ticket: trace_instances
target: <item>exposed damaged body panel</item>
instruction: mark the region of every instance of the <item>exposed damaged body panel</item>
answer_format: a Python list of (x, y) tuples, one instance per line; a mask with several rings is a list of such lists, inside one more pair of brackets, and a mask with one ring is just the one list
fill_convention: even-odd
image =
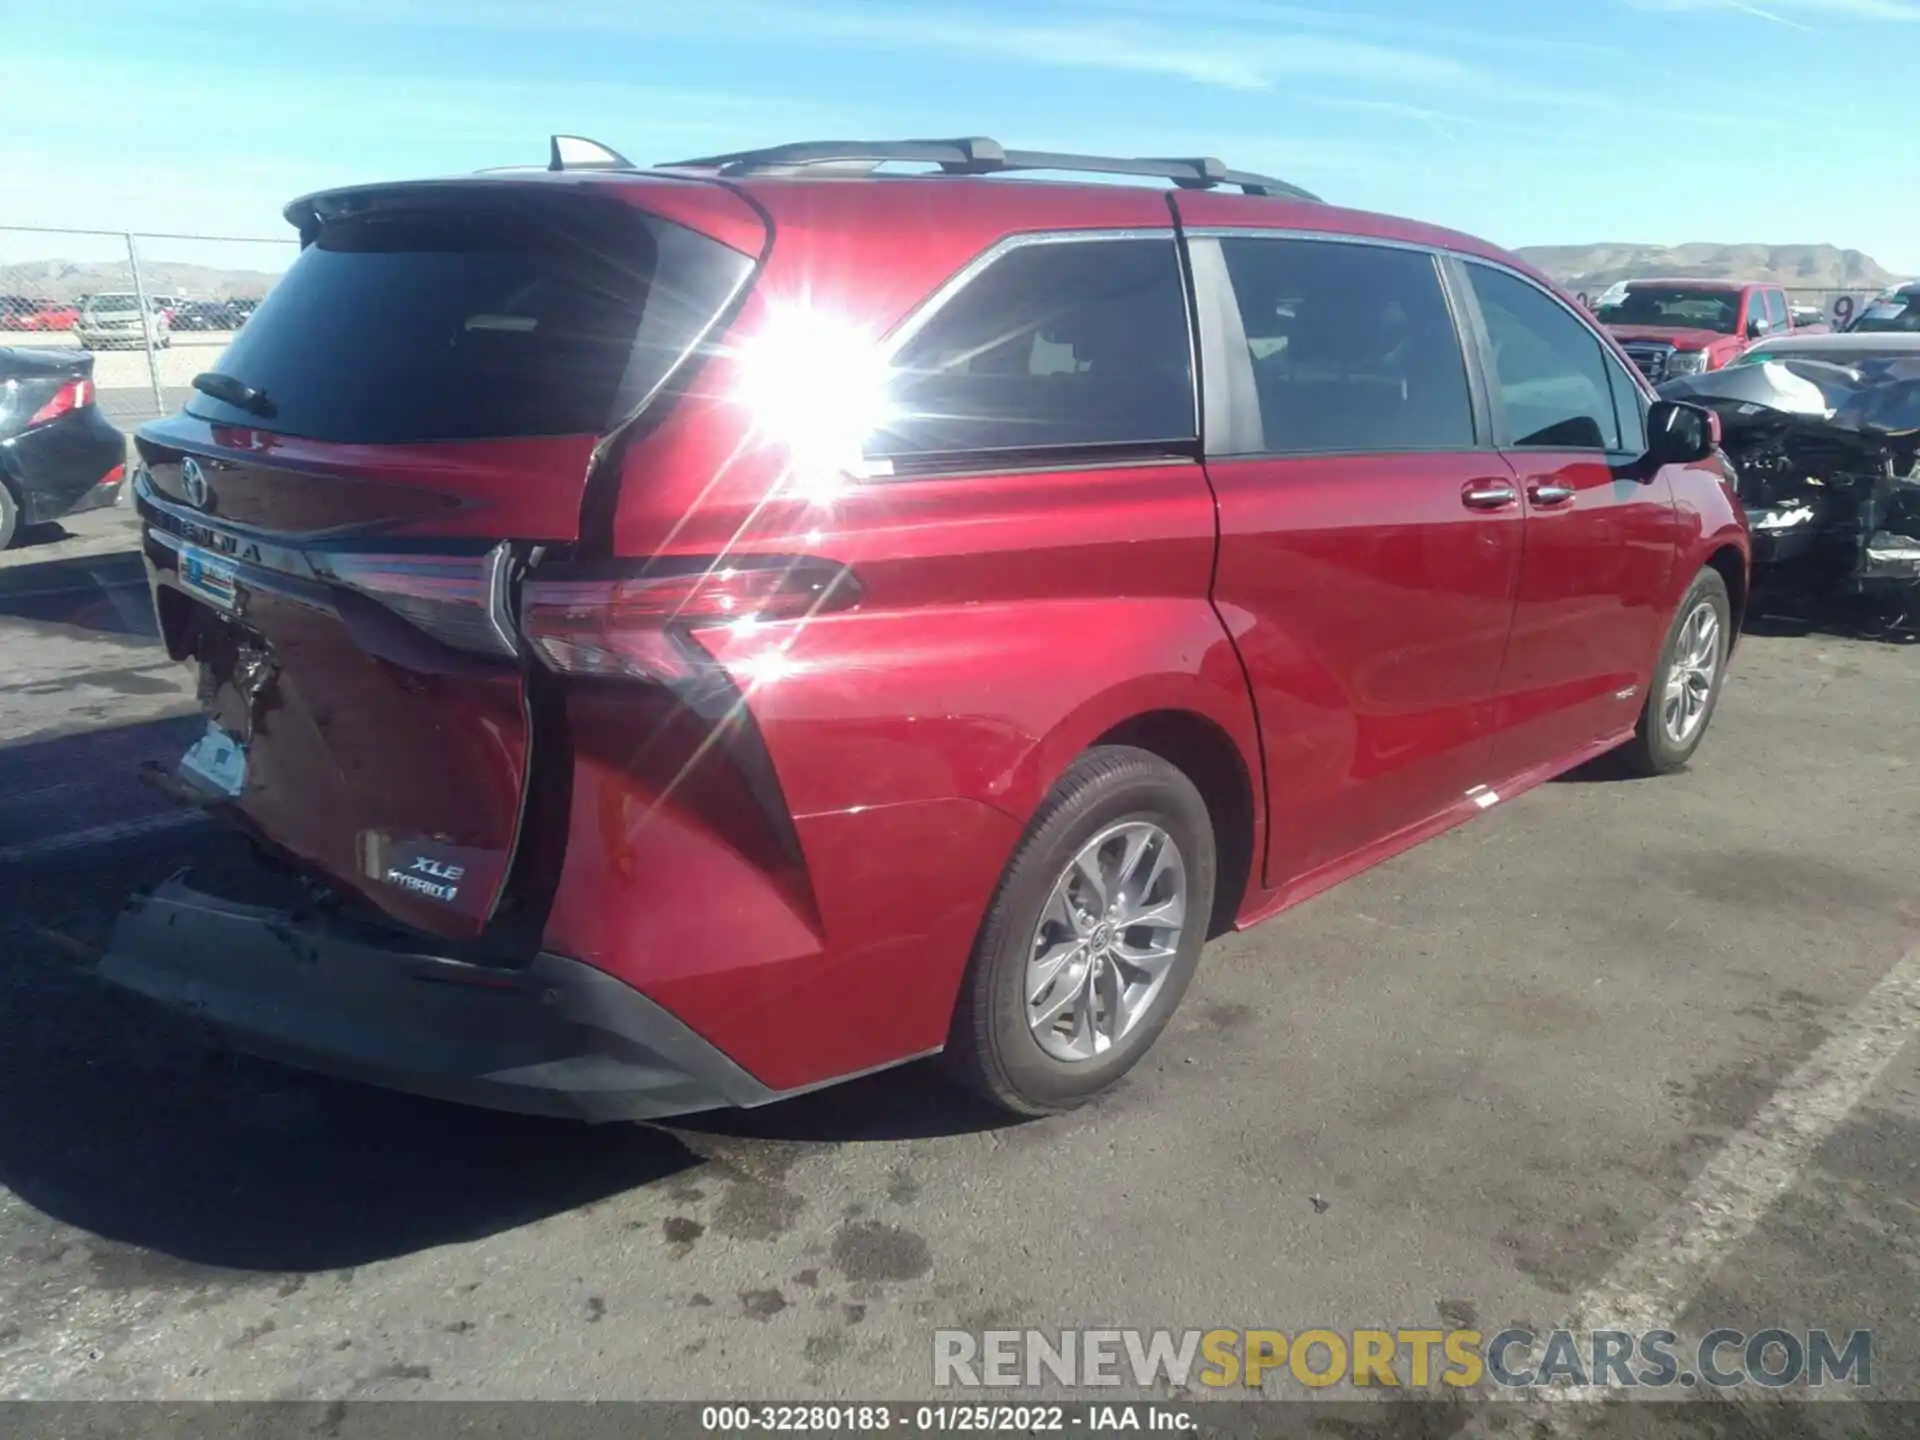
[(1856, 359), (1779, 358), (1672, 381), (1660, 388), (1664, 397), (1705, 405), (1721, 416), (1724, 450), (1738, 472), (1738, 491), (1752, 528), (1755, 563), (1760, 575), (1809, 599), (1892, 592), (1907, 602), (1920, 593), (1920, 355)]

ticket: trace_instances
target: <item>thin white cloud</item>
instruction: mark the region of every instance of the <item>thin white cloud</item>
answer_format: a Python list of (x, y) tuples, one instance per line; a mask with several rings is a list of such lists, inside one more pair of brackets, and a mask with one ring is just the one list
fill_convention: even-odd
[[(684, 40), (901, 51), (1013, 61), (1048, 67), (1163, 76), (1217, 88), (1256, 92), (1296, 76), (1468, 90), (1482, 77), (1476, 66), (1423, 48), (1291, 30), (1256, 30), (1222, 15), (1211, 26), (1189, 19), (1081, 11), (1045, 17), (984, 16), (953, 5), (870, 5), (841, 0), (710, 0), (684, 7), (615, 0), (477, 0), (456, 7), (424, 0), (296, 0), (337, 19), (427, 28), (632, 35), (656, 42)], [(220, 6), (284, 10), (288, 0), (203, 0), (203, 10)]]
[(1811, 31), (1818, 27), (1789, 18), (1787, 12), (1803, 12), (1811, 16), (1838, 17), (1904, 23), (1920, 23), (1920, 4), (1912, 0), (1768, 0), (1764, 6), (1744, 0), (1621, 0), (1630, 8), (1645, 11), (1736, 11), (1798, 29)]
[(1153, 17), (1177, 24), (1225, 25), (1268, 32), (1319, 28), (1388, 37), (1403, 44), (1410, 40), (1455, 45), (1481, 53), (1489, 51), (1619, 57), (1628, 53), (1617, 46), (1588, 40), (1490, 32), (1434, 23), (1400, 14), (1382, 14), (1353, 9), (1337, 10), (1251, 0), (1066, 0), (1070, 9), (1107, 15), (1124, 14)]

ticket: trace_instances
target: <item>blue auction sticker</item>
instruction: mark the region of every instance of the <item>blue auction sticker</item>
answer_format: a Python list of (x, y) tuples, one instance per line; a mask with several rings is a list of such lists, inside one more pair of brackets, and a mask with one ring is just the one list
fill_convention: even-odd
[(181, 585), (189, 592), (223, 610), (233, 610), (236, 602), (235, 580), (237, 569), (234, 561), (192, 545), (184, 545), (180, 551), (178, 573)]

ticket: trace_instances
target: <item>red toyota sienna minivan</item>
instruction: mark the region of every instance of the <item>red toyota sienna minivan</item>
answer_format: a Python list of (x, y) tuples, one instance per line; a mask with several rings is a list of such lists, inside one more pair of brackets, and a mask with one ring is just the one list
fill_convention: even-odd
[[(507, 1109), (616, 1120), (762, 1103), (935, 1052), (994, 1101), (1030, 1114), (1073, 1106), (1116, 1082), (1167, 1025), (1211, 935), (1253, 923), (1607, 750), (1647, 774), (1683, 765), (1710, 722), (1747, 588), (1747, 535), (1706, 413), (1656, 400), (1616, 346), (1539, 273), (1466, 235), (1345, 209), (1211, 160), (1145, 162), (1007, 151), (987, 140), (797, 145), (644, 169), (586, 143), (556, 141), (548, 168), (328, 191), (289, 206), (303, 252), (183, 409), (139, 432), (138, 503), (157, 614), (171, 654), (198, 667), (208, 724), (172, 783), (249, 834), (258, 861), (215, 880), (186, 871), (129, 904), (101, 968), (107, 979), (199, 1016), (240, 1048), (332, 1073)], [(1148, 183), (1073, 181), (1098, 170)]]

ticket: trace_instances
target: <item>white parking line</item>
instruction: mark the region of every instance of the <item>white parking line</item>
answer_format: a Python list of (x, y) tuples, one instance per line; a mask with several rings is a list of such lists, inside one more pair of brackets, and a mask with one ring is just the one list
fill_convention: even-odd
[(1734, 1246), (1750, 1234), (1775, 1202), (1793, 1186), (1810, 1159), (1866, 1095), (1920, 1024), (1920, 945), (1907, 953), (1779, 1088), (1746, 1129), (1730, 1140), (1670, 1210), (1640, 1236), (1632, 1250), (1583, 1298), (1575, 1315), (1585, 1326), (1645, 1330), (1669, 1323)]
[(55, 835), (0, 848), (0, 865), (15, 863), (47, 855), (111, 843), (204, 822), (209, 818), (200, 811), (181, 809)]
[[(1755, 1230), (1772, 1206), (1794, 1186), (1817, 1151), (1866, 1096), (1909, 1039), (1920, 1030), (1920, 946), (1915, 946), (1875, 985), (1810, 1056), (1780, 1086), (1749, 1125), (1726, 1144), (1668, 1211), (1646, 1229), (1613, 1269), (1582, 1297), (1564, 1327), (1582, 1336), (1600, 1328), (1637, 1332), (1677, 1328), (1678, 1317), (1732, 1250)], [(1601, 1400), (1609, 1388), (1591, 1385), (1496, 1393), (1509, 1400), (1561, 1403)], [(1460, 1435), (1505, 1433), (1506, 1421), (1494, 1422), (1485, 1412)]]

